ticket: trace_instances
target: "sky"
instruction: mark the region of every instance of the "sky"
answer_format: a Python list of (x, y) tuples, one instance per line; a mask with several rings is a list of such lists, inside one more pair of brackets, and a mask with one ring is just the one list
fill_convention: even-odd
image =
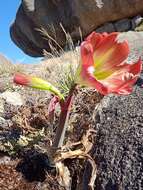
[(11, 24), (14, 20), (16, 13), (17, 10), (20, 4), (21, 0), (0, 0), (0, 53), (4, 55), (8, 58), (14, 62), (29, 63), (35, 63), (39, 61), (39, 59), (28, 56), (19, 48), (13, 43), (10, 37), (9, 29)]

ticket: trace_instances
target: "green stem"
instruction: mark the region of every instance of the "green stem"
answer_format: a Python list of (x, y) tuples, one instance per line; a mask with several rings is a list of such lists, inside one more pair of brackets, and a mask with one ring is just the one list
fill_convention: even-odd
[(69, 92), (69, 94), (65, 101), (62, 101), (61, 104), (61, 113), (60, 115), (58, 129), (57, 127), (56, 133), (53, 144), (53, 148), (56, 149), (62, 146), (64, 141), (65, 134), (67, 127), (69, 117), (70, 109), (72, 102), (73, 98), (73, 94), (76, 87), (75, 83), (71, 88)]

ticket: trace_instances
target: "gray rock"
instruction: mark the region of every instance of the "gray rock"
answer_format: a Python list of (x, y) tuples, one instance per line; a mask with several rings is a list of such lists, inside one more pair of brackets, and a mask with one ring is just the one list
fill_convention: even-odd
[(18, 92), (14, 92), (6, 91), (2, 93), (1, 92), (0, 98), (2, 98), (7, 102), (5, 103), (10, 104), (14, 106), (22, 106), (24, 104), (23, 100), (21, 96)]
[(108, 33), (116, 31), (115, 30), (114, 25), (111, 23), (107, 23), (102, 26), (96, 29), (96, 32), (102, 33), (103, 32), (110, 32)]
[[(29, 0), (23, 0), (19, 8), (17, 13), (16, 18), (10, 29), (11, 37), (15, 44), (23, 50), (26, 54), (37, 57), (38, 56), (43, 56), (43, 49), (50, 51), (49, 43), (50, 38), (45, 39), (45, 36), (37, 30), (43, 28), (51, 37), (55, 39), (60, 46), (64, 47), (67, 42), (65, 35), (60, 25), (60, 22), (65, 29), (71, 36), (75, 44), (81, 37), (81, 33), (79, 32), (79, 28), (81, 29), (83, 38), (100, 26), (108, 22), (113, 22), (121, 19), (128, 18), (135, 16), (143, 12), (143, 5), (142, 0), (123, 0), (125, 1), (119, 0), (120, 1), (114, 0), (77, 0)], [(120, 23), (118, 31), (124, 31), (129, 29), (129, 23)], [(54, 42), (53, 45), (56, 46)]]
[(124, 32), (119, 35), (119, 39), (122, 41), (123, 40), (127, 40), (129, 44), (130, 52), (129, 56), (127, 60), (128, 63), (132, 63), (138, 61), (138, 60), (140, 56), (143, 61), (143, 43), (141, 43), (143, 40), (143, 32), (138, 32), (130, 31), (128, 32)]
[(0, 136), (1, 134), (1, 130), (4, 130), (8, 128), (9, 126), (9, 121), (5, 119), (2, 117), (0, 117)]
[[(96, 162), (98, 171), (95, 185), (95, 189), (102, 190), (119, 190), (117, 189), (126, 190), (142, 190), (143, 176), (142, 174), (143, 170), (143, 89), (135, 86), (134, 93), (128, 96), (121, 96), (111, 95), (104, 97), (98, 110), (96, 114), (95, 121), (96, 121), (95, 126), (96, 131), (95, 144), (93, 150), (93, 156)], [(88, 166), (86, 170), (86, 174), (88, 177), (90, 170)]]
[(135, 17), (134, 17), (131, 22), (132, 24), (132, 30), (135, 30), (136, 27), (140, 25), (140, 24), (143, 20), (143, 17), (139, 15)]
[(124, 19), (120, 20), (116, 22), (115, 22), (114, 26), (116, 31), (118, 32), (122, 32), (127, 31), (131, 29), (131, 23), (130, 19)]
[(4, 112), (4, 101), (1, 97), (0, 99), (0, 116), (2, 116)]
[(11, 160), (11, 158), (7, 156), (3, 156), (0, 160), (0, 164), (9, 164), (9, 163)]

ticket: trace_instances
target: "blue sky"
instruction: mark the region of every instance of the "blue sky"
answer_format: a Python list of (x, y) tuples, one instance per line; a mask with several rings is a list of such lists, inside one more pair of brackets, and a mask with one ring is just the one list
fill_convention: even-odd
[(14, 62), (30, 63), (34, 63), (38, 61), (40, 59), (30, 57), (25, 54), (14, 44), (10, 38), (9, 29), (10, 26), (15, 17), (16, 13), (16, 12), (21, 1), (22, 0), (1, 0), (0, 3), (0, 53), (1, 53), (7, 57)]

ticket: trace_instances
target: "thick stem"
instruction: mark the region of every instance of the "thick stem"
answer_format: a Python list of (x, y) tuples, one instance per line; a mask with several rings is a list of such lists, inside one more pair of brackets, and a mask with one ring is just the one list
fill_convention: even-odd
[(63, 144), (64, 139), (65, 135), (65, 134), (67, 127), (69, 116), (71, 104), (73, 99), (73, 95), (76, 85), (73, 85), (69, 92), (69, 94), (67, 98), (64, 102), (61, 102), (62, 106), (61, 107), (61, 112), (59, 120), (59, 124), (57, 128), (56, 133), (53, 144), (53, 148), (56, 149), (62, 146)]

